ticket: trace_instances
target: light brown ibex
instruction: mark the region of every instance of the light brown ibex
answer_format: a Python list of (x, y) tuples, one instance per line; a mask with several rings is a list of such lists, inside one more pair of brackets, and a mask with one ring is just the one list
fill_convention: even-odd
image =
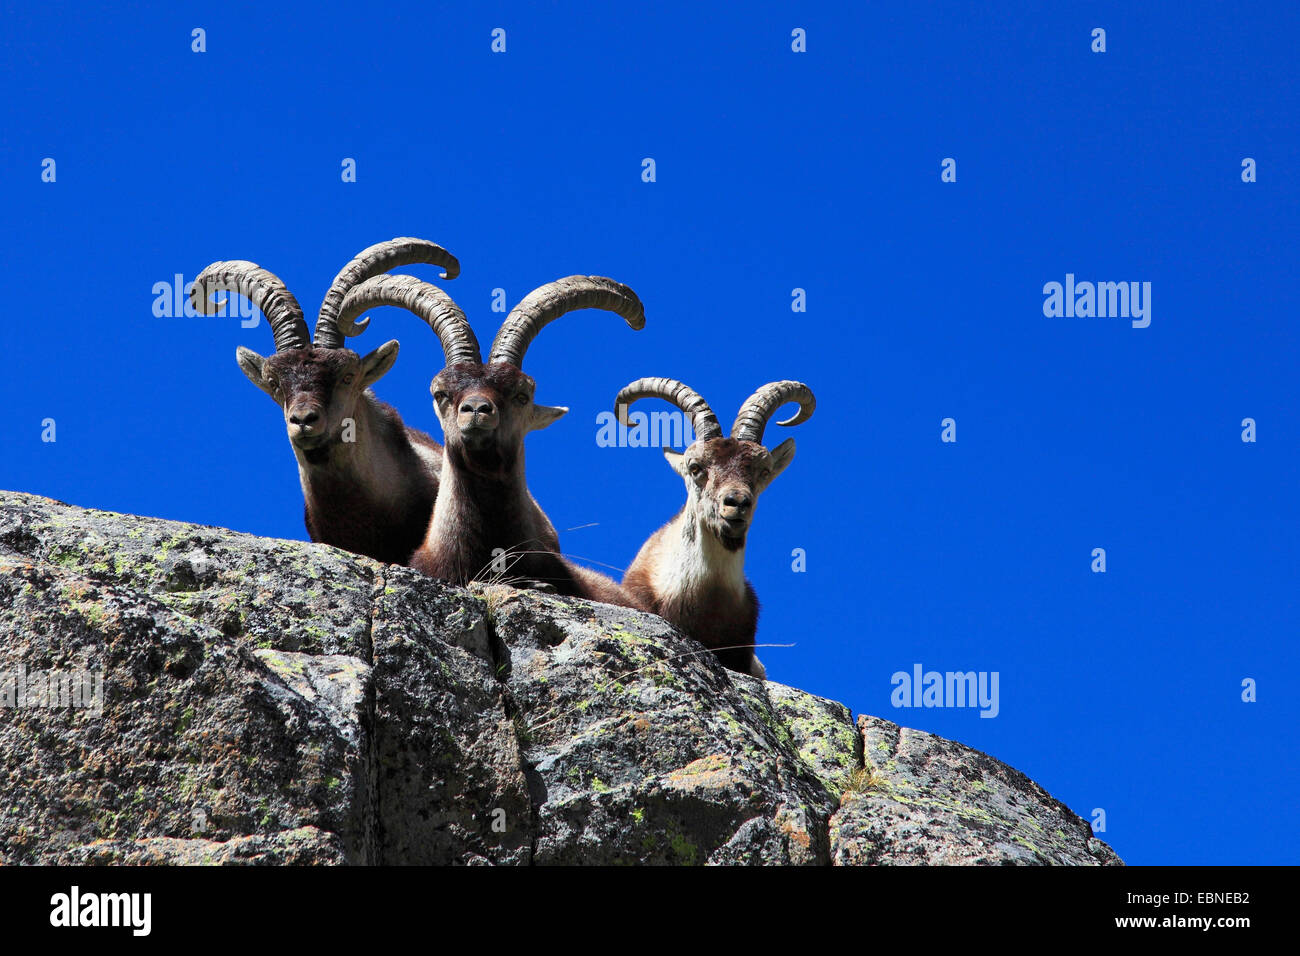
[(686, 482), (687, 500), (681, 511), (647, 540), (624, 576), (622, 586), (639, 608), (656, 613), (713, 650), (724, 667), (763, 678), (766, 671), (753, 652), (760, 604), (744, 574), (744, 549), (758, 495), (790, 464), (795, 452), (794, 439), (788, 439), (769, 452), (762, 444), (763, 431), (771, 415), (786, 402), (797, 401), (801, 407), (793, 417), (777, 424), (791, 427), (809, 419), (815, 408), (815, 397), (806, 385), (793, 381), (774, 382), (760, 388), (742, 405), (728, 437), (724, 438), (717, 417), (702, 396), (679, 381), (663, 378), (642, 378), (621, 389), (615, 400), (617, 416), (626, 426), (628, 406), (640, 398), (653, 397), (669, 401), (690, 416), (696, 440), (681, 453), (664, 448), (665, 458)]

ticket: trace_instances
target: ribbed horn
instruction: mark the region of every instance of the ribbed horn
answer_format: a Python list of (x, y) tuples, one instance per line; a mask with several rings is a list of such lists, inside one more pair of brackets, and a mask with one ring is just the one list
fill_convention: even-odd
[(777, 423), (783, 426), (793, 426), (808, 420), (815, 410), (816, 400), (810, 389), (803, 383), (788, 380), (770, 383), (761, 387), (742, 405), (731, 430), (731, 438), (761, 443), (765, 427), (772, 414), (783, 405), (791, 401), (798, 401), (800, 410), (789, 419)]
[(574, 275), (551, 282), (534, 290), (514, 307), (500, 328), (493, 342), (488, 363), (506, 363), (521, 367), (523, 357), (530, 343), (544, 325), (569, 312), (585, 308), (598, 308), (618, 313), (634, 331), (643, 328), (645, 323), (644, 309), (638, 297), (629, 287), (606, 277)]
[(355, 336), (365, 328), (366, 323), (355, 323), (356, 317), (370, 308), (387, 305), (408, 309), (427, 322), (441, 343), (447, 365), (463, 362), (481, 363), (479, 344), (463, 312), (443, 290), (413, 276), (385, 274), (369, 278), (348, 291), (342, 302), (338, 322), (339, 331), (345, 336)]
[(193, 307), (202, 314), (214, 314), (226, 306), (226, 299), (214, 303), (210, 296), (223, 291), (236, 293), (245, 297), (266, 315), (273, 332), (277, 352), (289, 349), (307, 347), (311, 339), (300, 305), (278, 277), (250, 261), (231, 260), (214, 262), (202, 270), (191, 289), (190, 300)]
[(721, 437), (722, 430), (716, 415), (702, 396), (688, 386), (676, 380), (665, 378), (642, 378), (631, 383), (620, 390), (615, 399), (616, 412), (621, 423), (625, 426), (629, 424), (627, 415), (629, 406), (639, 398), (654, 397), (668, 401), (690, 416), (692, 427), (698, 440), (707, 440)]
[[(453, 279), (461, 272), (457, 258), (444, 248), (430, 241), (411, 237), (400, 237), (388, 241), (375, 244), (361, 251), (337, 274), (323, 300), (316, 324), (314, 344), (322, 348), (337, 348), (343, 345), (343, 336), (338, 327), (338, 319), (344, 299), (349, 290), (365, 280), (403, 266), (423, 263), (441, 266), (445, 270), (441, 277), (445, 279)], [(366, 327), (363, 322), (352, 334), (357, 334)]]

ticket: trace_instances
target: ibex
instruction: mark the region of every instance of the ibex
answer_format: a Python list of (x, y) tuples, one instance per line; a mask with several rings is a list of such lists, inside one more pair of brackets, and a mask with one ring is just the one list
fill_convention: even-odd
[(430, 325), (443, 347), (446, 367), (433, 378), (430, 390), (443, 428), (445, 444), (439, 494), (424, 540), (411, 558), (411, 566), (428, 575), (462, 585), (494, 576), (551, 586), (557, 593), (628, 606), (632, 603), (613, 580), (562, 558), (555, 528), (529, 492), (525, 476), (524, 439), (528, 432), (548, 427), (569, 409), (535, 404), (535, 381), (521, 369), (523, 356), (539, 329), (560, 316), (581, 308), (599, 308), (619, 314), (631, 328), (639, 330), (645, 325), (643, 306), (631, 288), (606, 277), (572, 276), (551, 282), (533, 291), (511, 310), (494, 339), (487, 363), (482, 362), (479, 344), (462, 310), (439, 288), (407, 275), (374, 277), (350, 290), (343, 302), (339, 325), (344, 335), (354, 334), (352, 320), (370, 308), (390, 304), (412, 311)]
[(423, 540), (437, 495), (442, 461), (442, 447), (427, 434), (405, 425), (395, 409), (377, 399), (368, 388), (394, 366), (399, 342), (389, 341), (363, 357), (344, 347), (337, 319), (345, 294), (360, 282), (399, 266), (421, 263), (441, 265), (444, 278), (453, 278), (459, 273), (459, 261), (441, 246), (418, 238), (399, 238), (363, 249), (334, 279), (321, 306), (313, 339), (309, 334), (300, 305), (278, 277), (249, 261), (224, 261), (211, 264), (198, 275), (190, 294), (195, 308), (210, 315), (224, 305), (210, 298), (223, 290), (244, 295), (265, 314), (274, 335), (276, 352), (266, 358), (242, 346), (237, 349), (237, 363), (246, 376), (281, 405), (305, 500), (305, 524), (311, 539), (390, 563), (405, 564)]
[(744, 549), (757, 498), (790, 463), (795, 453), (794, 439), (788, 439), (769, 452), (761, 442), (768, 419), (781, 405), (794, 400), (801, 406), (794, 416), (777, 424), (791, 427), (811, 418), (816, 400), (807, 385), (792, 381), (773, 382), (760, 388), (743, 404), (726, 439), (716, 416), (702, 396), (679, 381), (662, 378), (642, 378), (621, 389), (614, 401), (619, 419), (626, 426), (628, 405), (643, 397), (656, 397), (669, 401), (690, 416), (696, 439), (682, 454), (664, 448), (665, 458), (686, 482), (687, 502), (680, 512), (645, 542), (624, 577), (621, 585), (639, 608), (656, 613), (712, 650), (726, 668), (764, 678), (766, 671), (754, 652), (759, 606), (753, 587), (744, 577)]

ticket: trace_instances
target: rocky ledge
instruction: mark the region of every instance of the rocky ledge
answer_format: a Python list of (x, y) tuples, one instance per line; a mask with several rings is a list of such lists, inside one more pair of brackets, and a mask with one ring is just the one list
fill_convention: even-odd
[(654, 615), (500, 586), (463, 590), (318, 544), (260, 538), (217, 528), (81, 509), (23, 493), (0, 494), (0, 863), (427, 864), (723, 863), (744, 864), (1119, 864), (1085, 822), (1021, 773), (976, 750), (866, 715), (856, 720), (843, 704), (724, 670), (696, 644)]

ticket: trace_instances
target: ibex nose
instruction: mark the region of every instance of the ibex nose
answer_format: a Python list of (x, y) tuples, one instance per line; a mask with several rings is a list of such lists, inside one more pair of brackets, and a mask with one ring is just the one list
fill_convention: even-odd
[(296, 408), (291, 409), (289, 418), (291, 423), (305, 429), (309, 429), (318, 423), (320, 419), (320, 415), (318, 410), (314, 408)]
[(737, 509), (742, 512), (749, 510), (752, 505), (753, 499), (751, 494), (746, 491), (738, 489), (732, 489), (727, 491), (724, 496), (723, 503), (725, 507)]
[(464, 400), (460, 408), (460, 413), (465, 414), (490, 416), (495, 413), (495, 409), (492, 403), (484, 397), (478, 396), (473, 396)]

